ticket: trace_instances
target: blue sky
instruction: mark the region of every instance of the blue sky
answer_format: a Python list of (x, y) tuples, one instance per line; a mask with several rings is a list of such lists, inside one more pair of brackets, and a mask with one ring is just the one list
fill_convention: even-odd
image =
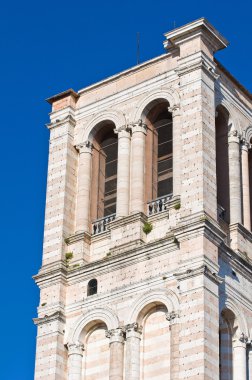
[(49, 132), (44, 126), (49, 120), (50, 106), (43, 100), (69, 88), (78, 90), (87, 85), (130, 67), (136, 64), (136, 33), (140, 31), (140, 58), (141, 62), (163, 53), (163, 33), (173, 28), (174, 22), (179, 26), (203, 16), (207, 18), (230, 42), (230, 46), (217, 54), (217, 58), (247, 89), (252, 90), (251, 77), (251, 2), (242, 0), (233, 4), (229, 1), (198, 1), (130, 0), (122, 2), (113, 0), (109, 1), (27, 1), (4, 2), (1, 6), (0, 19), (0, 34), (1, 131), (2, 143), (0, 152), (1, 180), (0, 194), (2, 202), (0, 223), (1, 243), (1, 261), (2, 269), (0, 278), (1, 302), (0, 325), (2, 329), (0, 346), (1, 354), (0, 378), (4, 380), (32, 380), (34, 369), (35, 337), (36, 330), (31, 319), (36, 316), (36, 310), (39, 300), (38, 291), (32, 279), (32, 275), (37, 273), (41, 262)]

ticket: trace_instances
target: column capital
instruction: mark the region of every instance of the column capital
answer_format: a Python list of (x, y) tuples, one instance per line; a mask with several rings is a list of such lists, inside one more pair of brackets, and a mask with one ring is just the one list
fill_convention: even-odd
[(125, 332), (123, 328), (117, 328), (115, 329), (107, 330), (105, 334), (106, 334), (106, 337), (110, 339), (110, 344), (115, 342), (124, 343), (125, 337)]
[(139, 132), (143, 132), (141, 133), (147, 134), (147, 125), (143, 123), (142, 119), (140, 119), (136, 122), (134, 122), (130, 124), (131, 126), (132, 133)]
[(130, 323), (132, 324), (127, 324), (125, 327), (126, 334), (126, 338), (133, 337), (139, 338), (140, 340), (140, 336), (142, 333), (142, 327), (141, 325), (140, 327), (138, 323)]
[(118, 128), (114, 129), (114, 133), (117, 134), (118, 134), (118, 138), (125, 137), (129, 138), (130, 136), (130, 127), (127, 125), (123, 125)]
[(171, 115), (174, 117), (180, 116), (180, 106), (177, 104), (173, 105), (172, 107), (168, 107), (168, 111), (173, 114)]
[(240, 135), (238, 131), (234, 129), (232, 130), (230, 130), (228, 134), (228, 141), (230, 142), (234, 142), (239, 143), (240, 141), (241, 136)]
[(67, 346), (68, 352), (68, 356), (76, 354), (76, 355), (80, 355), (83, 356), (84, 346), (81, 342), (71, 342), (73, 343), (68, 343)]
[(75, 146), (77, 150), (80, 154), (85, 153), (92, 153), (93, 145), (88, 139), (87, 141), (86, 141), (82, 143), (80, 143)]
[(244, 136), (241, 140), (241, 146), (242, 150), (246, 151), (247, 153), (250, 147), (250, 144), (249, 143), (245, 137)]
[(170, 324), (172, 324), (176, 323), (177, 319), (178, 317), (179, 319), (179, 313), (175, 311), (173, 311), (165, 313), (165, 315), (168, 322), (169, 320)]

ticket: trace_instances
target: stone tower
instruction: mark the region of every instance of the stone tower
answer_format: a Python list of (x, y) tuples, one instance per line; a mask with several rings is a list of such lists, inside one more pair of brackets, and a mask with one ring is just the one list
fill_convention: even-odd
[(252, 96), (214, 57), (215, 52), (226, 47), (229, 43), (206, 19), (202, 18), (165, 34), (164, 54), (79, 91), (68, 90), (47, 100), (52, 106), (49, 125), (50, 141), (43, 257), (42, 266), (35, 278), (40, 290), (38, 317), (33, 319), (38, 327), (35, 380), (177, 380), (181, 379), (228, 380), (252, 380), (252, 353), (251, 349), (252, 327), (252, 239), (251, 226), (252, 204)]

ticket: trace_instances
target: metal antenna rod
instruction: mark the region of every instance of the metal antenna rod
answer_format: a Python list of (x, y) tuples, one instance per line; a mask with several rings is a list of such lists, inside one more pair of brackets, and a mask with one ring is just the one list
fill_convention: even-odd
[(140, 34), (141, 33), (137, 32), (137, 66), (140, 62)]

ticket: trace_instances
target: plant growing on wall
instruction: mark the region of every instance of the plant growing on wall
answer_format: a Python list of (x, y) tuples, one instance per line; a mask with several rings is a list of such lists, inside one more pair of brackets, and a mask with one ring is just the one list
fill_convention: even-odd
[(143, 226), (143, 231), (146, 235), (150, 233), (152, 231), (153, 227), (151, 223), (149, 222), (145, 222)]

